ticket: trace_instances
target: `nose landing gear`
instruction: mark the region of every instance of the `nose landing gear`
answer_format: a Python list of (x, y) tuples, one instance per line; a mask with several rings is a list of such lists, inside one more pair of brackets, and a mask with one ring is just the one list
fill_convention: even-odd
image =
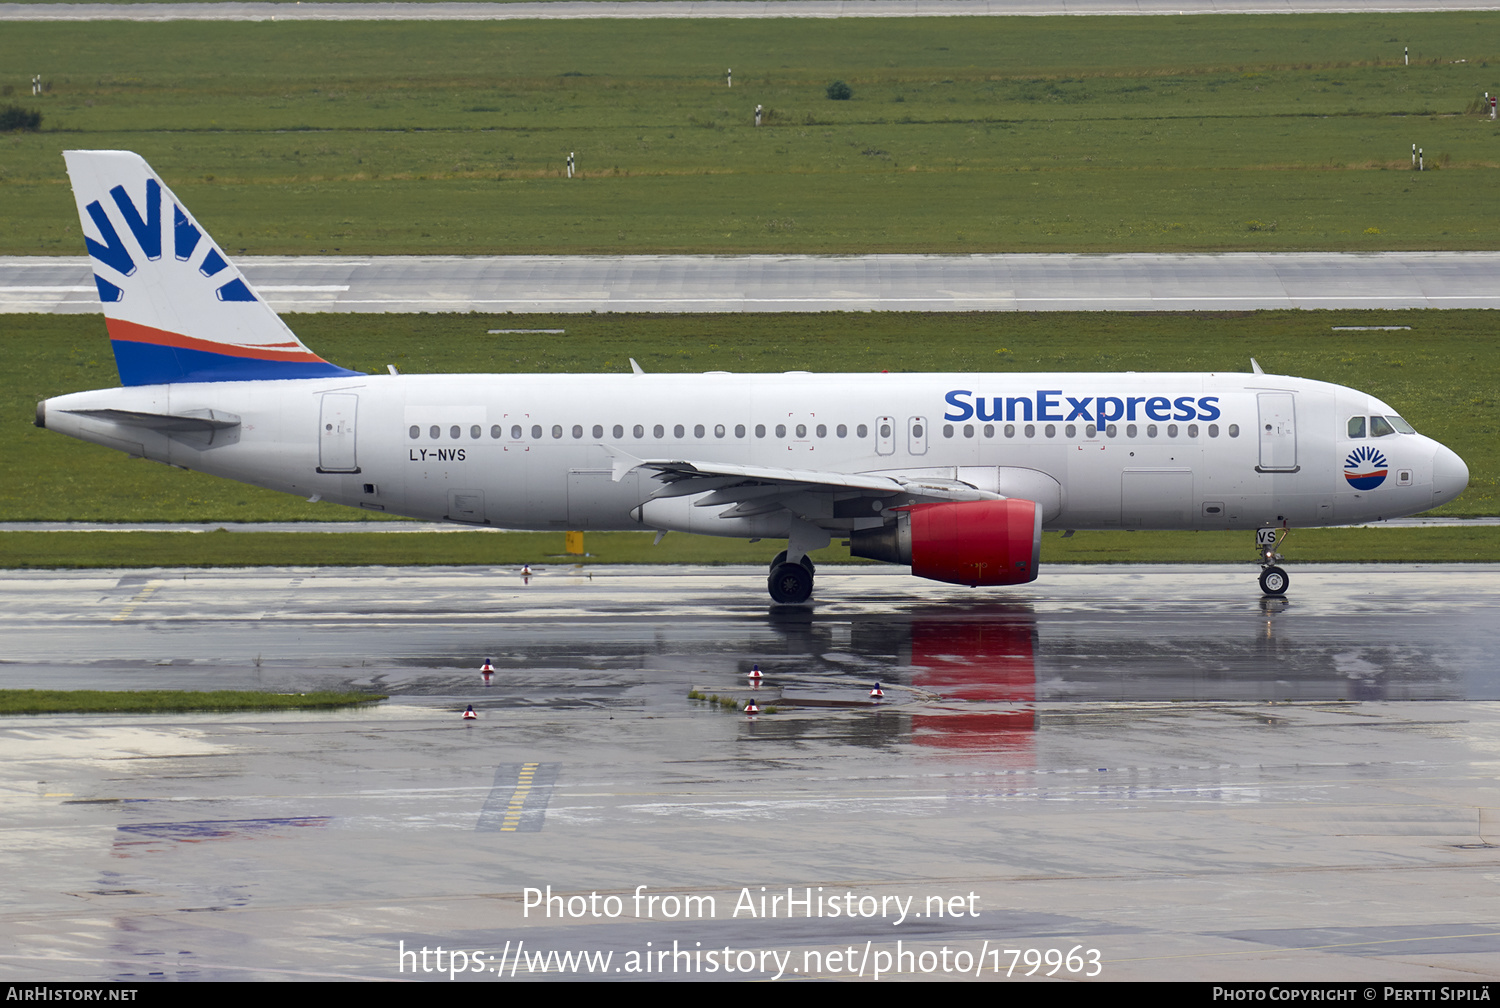
[(1278, 548), (1288, 533), (1289, 529), (1262, 528), (1256, 530), (1256, 547), (1260, 557), (1261, 572), (1259, 576), (1259, 585), (1264, 595), (1272, 597), (1284, 597), (1289, 585), (1289, 574), (1276, 563), (1284, 559)]

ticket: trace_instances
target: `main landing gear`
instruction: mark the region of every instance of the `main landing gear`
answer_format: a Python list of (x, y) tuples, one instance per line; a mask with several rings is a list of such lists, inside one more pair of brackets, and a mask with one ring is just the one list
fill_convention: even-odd
[(768, 589), (773, 601), (783, 604), (797, 604), (807, 601), (812, 594), (815, 570), (812, 560), (804, 555), (798, 563), (789, 563), (787, 551), (783, 551), (771, 562)]
[(1260, 555), (1260, 563), (1262, 570), (1259, 576), (1259, 585), (1264, 595), (1272, 597), (1284, 597), (1289, 585), (1289, 574), (1275, 562), (1285, 559), (1277, 549), (1287, 536), (1288, 529), (1261, 528), (1256, 530), (1256, 548)]

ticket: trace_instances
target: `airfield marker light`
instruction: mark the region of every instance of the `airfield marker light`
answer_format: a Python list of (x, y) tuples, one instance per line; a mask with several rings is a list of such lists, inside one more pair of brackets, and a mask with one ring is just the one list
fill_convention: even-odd
[(1424, 156), (1424, 152), (1422, 148), (1418, 148), (1418, 171), (1425, 171)]
[(730, 69), (726, 69), (726, 87), (732, 87), (732, 68), (728, 68)]
[(879, 682), (876, 682), (868, 695), (873, 699), (878, 701), (884, 698), (884, 693)]
[(487, 657), (484, 661), (480, 671), (482, 676), (487, 683), (494, 672), (494, 670), (491, 659)]
[(748, 674), (748, 677), (753, 680), (759, 680), (764, 676), (758, 665), (758, 663), (752, 665), (752, 667)]
[(1404, 60), (1404, 65), (1409, 66), (1409, 46), (1403, 48)]
[(756, 714), (760, 713), (760, 708), (751, 700), (746, 705), (744, 709), (744, 713), (749, 716), (753, 716)]
[(461, 718), (466, 721), (470, 721), (477, 720), (477, 715), (472, 705), (468, 705)]

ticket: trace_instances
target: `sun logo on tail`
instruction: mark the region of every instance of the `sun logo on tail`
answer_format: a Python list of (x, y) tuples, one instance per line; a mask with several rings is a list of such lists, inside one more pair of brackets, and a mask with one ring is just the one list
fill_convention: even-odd
[(1388, 463), (1384, 455), (1378, 450), (1369, 446), (1361, 446), (1349, 454), (1344, 463), (1344, 475), (1351, 487), (1361, 490), (1371, 490), (1381, 485), (1387, 477)]

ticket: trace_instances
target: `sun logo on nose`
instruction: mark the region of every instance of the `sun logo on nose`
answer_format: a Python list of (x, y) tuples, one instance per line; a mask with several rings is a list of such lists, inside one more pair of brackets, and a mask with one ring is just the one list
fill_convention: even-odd
[(1369, 490), (1378, 487), (1385, 481), (1388, 471), (1388, 461), (1380, 451), (1369, 446), (1361, 446), (1349, 454), (1344, 463), (1344, 475), (1351, 487), (1361, 490)]

